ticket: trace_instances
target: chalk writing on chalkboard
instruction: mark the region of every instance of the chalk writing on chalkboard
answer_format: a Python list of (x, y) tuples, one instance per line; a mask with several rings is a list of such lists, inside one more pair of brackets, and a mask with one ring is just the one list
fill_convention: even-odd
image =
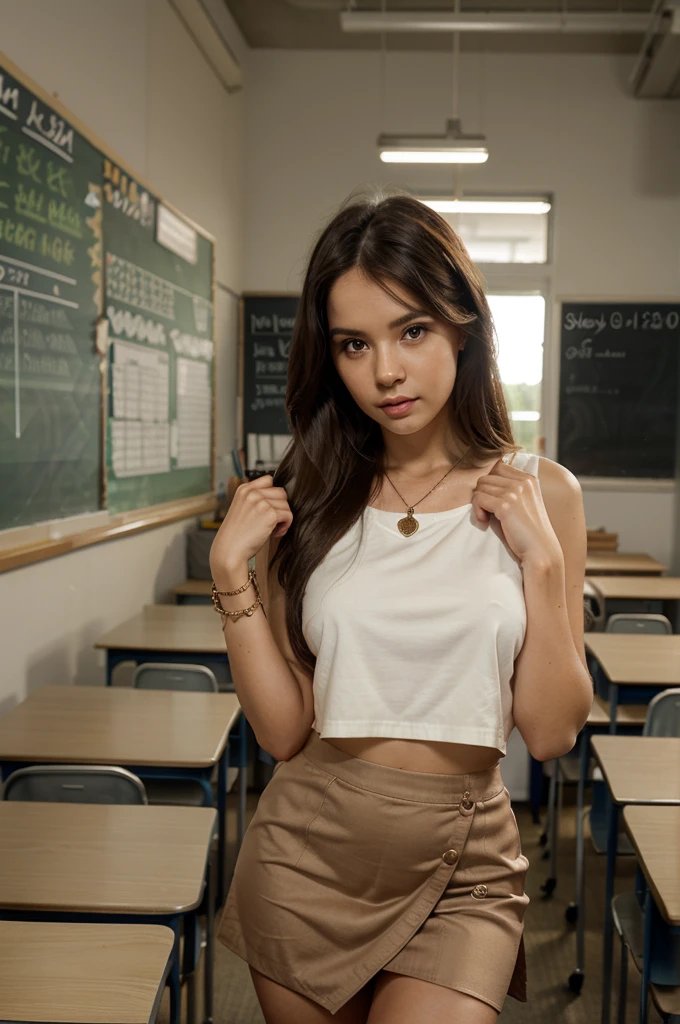
[(680, 303), (631, 302), (563, 302), (561, 317), (561, 358), (558, 460), (578, 475), (655, 478), (669, 478), (675, 476), (680, 332)]
[(195, 242), (188, 259), (157, 241), (155, 217), (163, 204), (108, 159), (104, 165), (105, 310), (110, 328), (110, 397), (107, 430), (107, 507), (114, 512), (211, 490), (212, 480), (212, 402), (214, 346), (212, 336), (212, 243), (188, 225)]
[(285, 407), (289, 352), (299, 298), (295, 296), (277, 296), (251, 295), (244, 296), (242, 314), (243, 334), (241, 347), (243, 371), (243, 408), (244, 422), (243, 437), (249, 434), (266, 435), (281, 435), (289, 433)]
[(94, 349), (94, 324), (102, 308), (102, 226), (101, 155), (63, 117), (5, 70), (0, 67), (0, 494), (0, 529), (99, 509), (100, 501), (101, 390), (98, 353)]

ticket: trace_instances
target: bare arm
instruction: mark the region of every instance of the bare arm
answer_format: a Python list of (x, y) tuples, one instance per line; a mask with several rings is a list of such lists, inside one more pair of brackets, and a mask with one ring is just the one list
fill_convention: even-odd
[(586, 554), (586, 529), (581, 488), (576, 478), (565, 468), (549, 460), (541, 460), (540, 483), (544, 504), (562, 551), (563, 558), (550, 564), (524, 566), (524, 588), (527, 612), (527, 629), (524, 644), (515, 662), (513, 716), (518, 729), (533, 756), (542, 761), (566, 754), (573, 746), (578, 733), (587, 719), (592, 702), (592, 684), (586, 663), (583, 632), (583, 588)]
[[(276, 570), (267, 579), (267, 565), (270, 550), (279, 542), (272, 537), (255, 555), (255, 564), (260, 592), (266, 614), (258, 607), (250, 617), (242, 616), (235, 621), (223, 616), (223, 627), (231, 671), (239, 701), (260, 745), (277, 760), (286, 760), (301, 748), (310, 732), (313, 715), (312, 675), (299, 662), (291, 650), (285, 623), (285, 595), (276, 578)], [(232, 590), (243, 585), (248, 579), (248, 562), (238, 566), (223, 568), (215, 579), (218, 591)], [(251, 586), (241, 594), (232, 597), (220, 596), (223, 608), (231, 611), (250, 606), (255, 598), (255, 590)]]

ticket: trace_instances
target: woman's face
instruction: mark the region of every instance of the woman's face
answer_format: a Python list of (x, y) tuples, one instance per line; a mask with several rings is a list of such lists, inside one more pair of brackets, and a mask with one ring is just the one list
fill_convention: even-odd
[[(462, 332), (450, 323), (419, 311), (419, 303), (416, 297), (395, 283), (388, 285), (402, 301), (398, 301), (354, 268), (336, 279), (330, 291), (327, 305), (331, 351), (334, 364), (342, 380), (358, 406), (383, 429), (399, 435), (412, 434), (429, 424), (439, 415), (446, 416), (456, 376), (458, 354)], [(407, 413), (396, 417), (391, 416), (380, 406), (383, 401), (399, 394), (416, 400)]]

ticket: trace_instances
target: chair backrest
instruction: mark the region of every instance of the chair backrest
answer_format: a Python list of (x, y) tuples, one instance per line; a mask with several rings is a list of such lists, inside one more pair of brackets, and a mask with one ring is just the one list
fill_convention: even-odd
[(673, 629), (670, 621), (665, 615), (649, 613), (620, 613), (611, 615), (607, 621), (605, 632), (626, 633), (671, 634)]
[(6, 800), (100, 804), (148, 804), (147, 794), (141, 779), (126, 769), (114, 766), (82, 765), (40, 765), (19, 769), (12, 773), (5, 782), (2, 798)]
[(203, 692), (218, 692), (218, 684), (214, 673), (207, 666), (193, 664), (155, 663), (151, 662), (138, 665), (133, 677), (133, 686), (139, 688)]
[(583, 590), (584, 606), (584, 629), (586, 632), (591, 631), (603, 631), (605, 623), (605, 605), (604, 598), (598, 587), (593, 584), (592, 581), (585, 577)]
[(680, 688), (669, 688), (654, 696), (648, 705), (646, 717), (643, 729), (643, 736), (666, 737), (680, 737)]

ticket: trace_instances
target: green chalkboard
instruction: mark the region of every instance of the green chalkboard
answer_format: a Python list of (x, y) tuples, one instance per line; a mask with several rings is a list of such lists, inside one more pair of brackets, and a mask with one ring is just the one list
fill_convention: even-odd
[(213, 242), (107, 158), (104, 162), (103, 211), (105, 283), (105, 310), (109, 332), (109, 361), (106, 460), (106, 505), (112, 513), (205, 493), (212, 489), (213, 407)]
[(0, 530), (99, 509), (101, 496), (101, 361), (94, 348), (94, 324), (100, 311), (102, 246), (101, 213), (102, 155), (42, 98), (11, 73), (0, 58)]

